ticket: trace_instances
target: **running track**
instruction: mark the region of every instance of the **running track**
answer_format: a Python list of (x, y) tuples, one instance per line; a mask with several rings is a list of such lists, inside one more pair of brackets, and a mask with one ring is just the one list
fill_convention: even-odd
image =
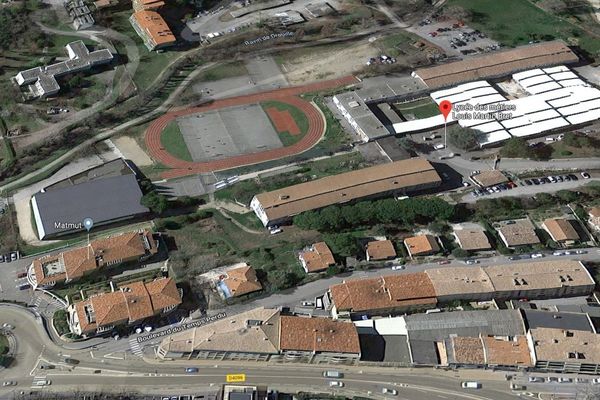
[[(168, 179), (188, 175), (229, 169), (287, 157), (306, 151), (318, 143), (325, 131), (325, 122), (321, 114), (314, 105), (298, 97), (302, 93), (320, 91), (353, 84), (359, 82), (353, 75), (338, 79), (325, 81), (310, 84), (280, 89), (255, 94), (233, 97), (215, 101), (208, 105), (177, 110), (169, 112), (153, 121), (146, 131), (145, 140), (148, 151), (154, 160), (159, 162), (171, 169), (162, 174), (163, 178)], [(306, 114), (309, 124), (307, 133), (300, 141), (291, 146), (273, 149), (250, 154), (245, 154), (223, 159), (206, 162), (192, 162), (178, 159), (165, 150), (161, 144), (161, 135), (165, 127), (172, 121), (181, 116), (235, 106), (262, 102), (270, 100), (275, 100), (295, 106)]]

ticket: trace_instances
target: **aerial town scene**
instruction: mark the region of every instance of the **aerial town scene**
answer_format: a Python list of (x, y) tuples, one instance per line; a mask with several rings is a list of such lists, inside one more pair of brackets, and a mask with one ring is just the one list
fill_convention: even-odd
[(393, 400), (600, 400), (600, 0), (0, 0), (0, 400)]

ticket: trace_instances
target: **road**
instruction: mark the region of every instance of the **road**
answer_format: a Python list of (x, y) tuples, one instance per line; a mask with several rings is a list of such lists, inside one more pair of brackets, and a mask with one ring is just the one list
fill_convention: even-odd
[[(0, 396), (8, 396), (11, 392), (30, 391), (32, 382), (47, 379), (53, 382), (47, 389), (62, 391), (82, 389), (91, 390), (98, 388), (109, 390), (135, 389), (145, 393), (185, 393), (197, 388), (204, 388), (225, 383), (225, 375), (231, 373), (246, 373), (247, 383), (268, 385), (281, 390), (314, 390), (318, 392), (331, 392), (328, 382), (322, 375), (326, 367), (298, 364), (278, 364), (276, 368), (264, 363), (217, 362), (213, 361), (146, 362), (139, 360), (129, 360), (125, 362), (104, 357), (93, 356), (89, 349), (73, 350), (59, 347), (47, 339), (41, 324), (32, 314), (14, 306), (0, 305), (0, 320), (13, 324), (18, 343), (17, 362), (10, 368), (0, 371), (0, 379), (17, 381), (18, 386), (0, 388)], [(346, 386), (333, 392), (368, 395), (370, 391), (377, 398), (383, 387), (397, 388), (401, 394), (400, 399), (470, 399), (475, 400), (512, 398), (502, 374), (485, 371), (448, 371), (432, 369), (397, 369), (374, 367), (335, 367), (345, 373), (343, 380)], [(463, 392), (458, 383), (465, 379), (476, 379), (484, 384), (484, 388), (476, 392)], [(185, 374), (183, 370), (188, 365), (198, 365), (199, 374)], [(64, 363), (65, 357), (81, 360), (80, 364), (74, 367)], [(55, 369), (40, 369), (39, 365), (55, 365)], [(401, 382), (409, 387), (400, 387)]]

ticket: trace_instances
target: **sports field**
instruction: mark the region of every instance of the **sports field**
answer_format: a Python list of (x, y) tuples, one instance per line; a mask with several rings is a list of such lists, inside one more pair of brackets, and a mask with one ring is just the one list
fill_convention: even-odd
[(267, 101), (260, 104), (268, 115), (275, 130), (278, 134), (280, 139), (284, 146), (289, 146), (294, 144), (301, 140), (307, 132), (309, 127), (308, 119), (305, 113), (293, 105), (277, 101)]

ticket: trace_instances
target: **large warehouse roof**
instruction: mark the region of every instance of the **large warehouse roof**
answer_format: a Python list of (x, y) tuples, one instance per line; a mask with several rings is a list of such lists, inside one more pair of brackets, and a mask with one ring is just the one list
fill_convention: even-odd
[(475, 80), (499, 77), (515, 72), (538, 67), (569, 63), (574, 63), (579, 61), (578, 57), (562, 41), (552, 41), (490, 54), (428, 68), (417, 69), (414, 74), (423, 80), (425, 84), (431, 88), (438, 88)]
[(321, 208), (329, 205), (347, 202), (372, 195), (397, 190), (411, 190), (421, 187), (431, 187), (441, 184), (441, 179), (435, 169), (426, 159), (418, 158), (414, 158), (405, 160), (375, 166), (341, 174), (331, 176), (265, 193), (257, 194), (253, 202), (258, 201), (268, 220), (271, 221), (295, 215), (305, 211)]
[(140, 204), (142, 193), (134, 175), (125, 175), (95, 180), (62, 188), (37, 193), (32, 199), (32, 205), (40, 239), (52, 235), (83, 230), (82, 221), (86, 218), (90, 218), (98, 225), (131, 217), (149, 212), (149, 209)]

